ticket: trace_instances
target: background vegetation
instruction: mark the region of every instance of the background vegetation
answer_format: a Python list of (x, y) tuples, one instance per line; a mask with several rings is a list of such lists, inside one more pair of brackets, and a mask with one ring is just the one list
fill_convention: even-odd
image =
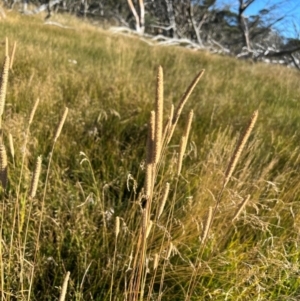
[[(46, 23), (52, 22), (51, 16), (55, 13), (71, 14), (80, 18), (88, 19), (95, 23), (105, 26), (118, 26), (113, 30), (135, 33), (141, 36), (145, 36), (163, 44), (180, 45), (194, 49), (205, 49), (213, 53), (220, 53), (241, 58), (276, 64), (281, 64), (300, 69), (299, 12), (297, 4), (292, 0), (279, 1), (275, 0), (241, 0), (237, 1), (223, 0), (166, 0), (160, 1), (138, 0), (2, 0), (3, 6), (9, 9), (15, 9), (27, 15), (37, 14), (47, 11), (45, 18)], [(0, 7), (0, 17), (5, 16), (4, 11)]]
[[(46, 26), (39, 17), (20, 16), (8, 11), (6, 19), (1, 21), (0, 41), (18, 41), (14, 66), (10, 73), (5, 111), (3, 118), (3, 140), (8, 152), (9, 166), (9, 182), (6, 191), (2, 191), (1, 215), (1, 300), (58, 300), (65, 273), (71, 271), (66, 300), (131, 300), (129, 285), (141, 225), (142, 207), (139, 196), (144, 184), (147, 123), (154, 105), (157, 67), (162, 64), (164, 71), (165, 121), (169, 113), (172, 103), (177, 104), (190, 82), (201, 69), (206, 70), (185, 107), (174, 136), (165, 151), (154, 189), (154, 214), (158, 208), (166, 183), (170, 183), (170, 193), (161, 218), (150, 217), (153, 221), (146, 252), (142, 288), (139, 300), (189, 300), (191, 292), (193, 300), (298, 300), (300, 296), (299, 281), (299, 130), (298, 123), (299, 73), (283, 67), (247, 63), (226, 57), (174, 47), (149, 46), (140, 40), (111, 34), (69, 17), (55, 16), (56, 20), (72, 28), (68, 29)], [(258, 121), (230, 181), (224, 191), (205, 242), (202, 240), (210, 205), (214, 208), (224, 180), (224, 174), (237, 142), (251, 115), (258, 108), (259, 113)], [(176, 175), (180, 141), (190, 109), (194, 110), (194, 118), (180, 177)], [(37, 158), (42, 155), (42, 171), (36, 198), (29, 197), (31, 176)], [(61, 134), (54, 146), (53, 141), (57, 126), (67, 105), (69, 112)], [(27, 145), (25, 144), (29, 115), (37, 98), (41, 101), (29, 130)], [(232, 221), (238, 207), (250, 195), (249, 201), (237, 220)], [(13, 158), (9, 148), (9, 133), (13, 137), (15, 153)], [(155, 255), (159, 253), (159, 265), (154, 267)], [(116, 233), (116, 220), (120, 221), (120, 233)], [(5, 46), (1, 47), (4, 61)], [(191, 291), (191, 279), (195, 285)]]

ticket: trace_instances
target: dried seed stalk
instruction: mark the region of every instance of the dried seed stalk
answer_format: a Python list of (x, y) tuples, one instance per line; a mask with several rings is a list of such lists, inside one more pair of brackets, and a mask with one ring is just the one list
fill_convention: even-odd
[(250, 195), (248, 195), (241, 203), (237, 210), (236, 211), (236, 212), (232, 220), (232, 222), (238, 219), (239, 216), (244, 209), (246, 205), (250, 198)]
[(9, 56), (6, 56), (4, 60), (3, 66), (2, 69), (0, 87), (0, 117), (3, 115), (5, 103), (6, 94), (8, 78), (9, 68)]
[(13, 138), (10, 132), (9, 134), (9, 142), (10, 152), (13, 160), (14, 162), (15, 153), (13, 141)]
[(8, 39), (6, 36), (5, 41), (5, 56), (6, 56), (10, 55), (8, 53), (9, 51), (8, 50), (9, 48)]
[(230, 161), (227, 169), (225, 173), (225, 178), (223, 186), (224, 189), (225, 187), (229, 181), (236, 166), (241, 154), (250, 135), (256, 122), (258, 115), (258, 111), (255, 111), (252, 116), (246, 129), (244, 133), (241, 137), (233, 154)]
[(181, 172), (182, 166), (183, 157), (185, 152), (186, 143), (186, 139), (187, 140), (185, 136), (183, 136), (181, 137), (180, 148), (178, 157), (177, 170), (177, 176), (179, 176)]
[(149, 220), (147, 227), (146, 233), (146, 237), (147, 239), (149, 235), (153, 225), (153, 221)]
[(4, 145), (1, 141), (0, 143), (0, 181), (3, 189), (6, 189), (8, 176), (8, 172), (7, 155), (6, 150)]
[(144, 186), (145, 194), (146, 198), (149, 198), (151, 196), (153, 185), (154, 164), (152, 163), (148, 163), (146, 166), (146, 171), (145, 182)]
[(170, 188), (170, 184), (168, 183), (166, 183), (166, 184), (162, 200), (160, 206), (158, 210), (157, 217), (157, 219), (158, 221), (164, 209), (166, 202), (166, 201), (168, 197)]
[(175, 111), (174, 116), (172, 121), (172, 125), (170, 131), (170, 133), (168, 139), (168, 143), (169, 143), (171, 139), (173, 134), (179, 118), (183, 109), (183, 108), (192, 92), (204, 73), (205, 70), (201, 70), (194, 79), (182, 97)]
[(154, 138), (155, 140), (155, 126), (156, 116), (155, 111), (151, 111), (150, 119), (148, 125), (148, 134), (147, 139), (146, 154), (147, 158), (146, 159), (146, 163), (153, 163), (155, 159)]
[(64, 301), (66, 296), (67, 288), (70, 275), (70, 272), (68, 271), (64, 279), (64, 280), (61, 292), (59, 299), (59, 301)]
[(117, 215), (116, 220), (115, 231), (116, 239), (118, 237), (120, 230), (120, 219)]
[(157, 82), (156, 101), (156, 105), (155, 116), (156, 116), (155, 123), (155, 158), (153, 162), (158, 163), (160, 156), (162, 145), (162, 141), (163, 121), (163, 70), (161, 66), (160, 65), (158, 69)]
[(193, 110), (191, 110), (189, 114), (185, 129), (184, 134), (184, 135), (186, 138), (187, 141), (190, 133), (190, 131), (192, 122), (194, 114)]
[(209, 209), (205, 225), (203, 232), (202, 239), (202, 243), (205, 243), (211, 224), (212, 220), (212, 208), (210, 205)]
[(55, 135), (54, 142), (56, 142), (60, 135), (61, 131), (66, 119), (68, 113), (68, 109), (66, 106), (64, 113), (60, 122), (57, 128), (56, 134)]
[(39, 97), (36, 101), (30, 114), (29, 120), (29, 124), (30, 126), (32, 122), (37, 108), (39, 103)]
[(149, 197), (151, 193), (153, 184), (154, 164), (154, 153), (155, 153), (154, 149), (155, 129), (155, 123), (156, 115), (154, 111), (151, 111), (150, 122), (149, 120), (148, 130), (147, 145), (146, 150), (147, 154), (146, 163), (146, 172), (144, 188), (146, 197)]
[(172, 121), (174, 116), (174, 106), (172, 103), (170, 113), (166, 124), (165, 124), (162, 143), (165, 143), (166, 141), (167, 136), (170, 130), (172, 125)]
[(16, 42), (14, 42), (14, 43), (11, 55), (10, 58), (11, 56), (10, 65), (10, 69), (12, 69), (15, 55), (16, 47)]
[(42, 158), (40, 155), (37, 159), (34, 173), (33, 174), (31, 184), (29, 196), (32, 198), (33, 198), (36, 196), (37, 186), (38, 188), (38, 183), (41, 171), (41, 168)]
[(191, 127), (191, 125), (193, 118), (193, 110), (191, 110), (188, 117), (187, 123), (185, 129), (184, 134), (181, 139), (179, 155), (178, 163), (177, 168), (177, 176), (179, 176), (181, 172), (182, 166), (183, 157), (186, 150), (187, 143)]
[(154, 270), (157, 269), (159, 261), (159, 255), (157, 253), (154, 255), (154, 259), (153, 268)]
[(174, 246), (172, 242), (170, 242), (170, 243), (166, 257), (167, 261), (169, 259), (171, 255), (174, 248)]

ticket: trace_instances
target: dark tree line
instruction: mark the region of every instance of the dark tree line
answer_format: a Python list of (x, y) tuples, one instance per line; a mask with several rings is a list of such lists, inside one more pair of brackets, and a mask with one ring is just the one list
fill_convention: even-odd
[(162, 36), (165, 40), (174, 41), (190, 41), (190, 46), (208, 49), (212, 51), (226, 53), (240, 57), (251, 58), (257, 60), (271, 60), (286, 64), (291, 64), (300, 69), (300, 41), (297, 36), (289, 38), (279, 32), (278, 25), (286, 22), (286, 28), (298, 27), (290, 14), (279, 12), (290, 5), (290, 13), (293, 8), (289, 0), (279, 1), (270, 0), (264, 9), (253, 15), (248, 14), (249, 9), (257, 0), (238, 0), (235, 5), (220, 6), (217, 0), (85, 0), (2, 0), (7, 7), (22, 6), (25, 14), (28, 9), (28, 4), (36, 5), (35, 13), (44, 10), (48, 11), (48, 19), (55, 12), (67, 12), (85, 18), (105, 20), (110, 24), (133, 30), (142, 35)]

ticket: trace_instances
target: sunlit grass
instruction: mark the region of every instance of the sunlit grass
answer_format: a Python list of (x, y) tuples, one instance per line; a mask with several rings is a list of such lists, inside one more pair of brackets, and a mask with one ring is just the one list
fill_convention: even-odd
[[(185, 300), (192, 274), (196, 280), (191, 300), (297, 300), (299, 296), (298, 238), (299, 228), (299, 131), (298, 123), (299, 75), (296, 70), (241, 61), (231, 58), (174, 47), (149, 46), (135, 37), (114, 35), (68, 16), (55, 16), (53, 20), (70, 27), (66, 29), (43, 24), (43, 16), (22, 16), (7, 11), (7, 19), (1, 21), (0, 42), (8, 36), (11, 50), (13, 41), (18, 41), (14, 66), (10, 74), (3, 124), (3, 140), (8, 153), (9, 167), (9, 181), (6, 192), (2, 191), (2, 246), (0, 251), (1, 269), (1, 300), (57, 300), (67, 270), (71, 272), (66, 300), (127, 300), (131, 272), (140, 226), (142, 208), (139, 195), (143, 189), (145, 174), (145, 150), (150, 112), (154, 108), (157, 66), (162, 64), (164, 71), (164, 117), (166, 122), (172, 103), (176, 105), (194, 76), (202, 69), (206, 70), (185, 107), (174, 136), (164, 153), (153, 194), (153, 214), (157, 212), (167, 182), (170, 183), (170, 195), (159, 220), (150, 217), (153, 222), (146, 251), (149, 272), (143, 276), (144, 300)], [(223, 183), (226, 169), (240, 135), (252, 113), (259, 109), (259, 119), (223, 195), (204, 246), (201, 242), (209, 208), (214, 206)], [(194, 118), (180, 177), (176, 176), (180, 140), (190, 109), (194, 110)], [(29, 198), (31, 178), (37, 158), (42, 155), (42, 171), (36, 198)], [(70, 109), (60, 137), (55, 145), (46, 189), (45, 180), (56, 129), (66, 106)], [(28, 141), (23, 164), (25, 134), (28, 127), (28, 119), (37, 97), (41, 100), (28, 133)], [(249, 194), (249, 201), (237, 220), (231, 222), (238, 207)], [(38, 238), (38, 228), (42, 211), (43, 189), (46, 190), (41, 232)], [(9, 150), (9, 132), (13, 138), (15, 153), (14, 161)], [(120, 217), (120, 233), (115, 238), (115, 218)], [(158, 267), (154, 268), (155, 255), (160, 255)], [(34, 256), (37, 244), (39, 248), (35, 261)], [(34, 277), (32, 281), (31, 275), (34, 261)], [(20, 194), (17, 187), (21, 178)], [(4, 60), (4, 42), (1, 53)]]

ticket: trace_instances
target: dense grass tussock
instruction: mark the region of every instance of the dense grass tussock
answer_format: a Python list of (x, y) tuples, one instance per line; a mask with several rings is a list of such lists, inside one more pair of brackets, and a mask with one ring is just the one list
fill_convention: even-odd
[(295, 71), (279, 67), (251, 64), (227, 58), (175, 48), (149, 47), (135, 39), (111, 35), (68, 17), (59, 21), (77, 28), (67, 29), (47, 27), (37, 18), (26, 18), (8, 12), (8, 18), (0, 24), (4, 29), (0, 37), (4, 41), (4, 34), (17, 42), (17, 47), (4, 42), (0, 94), (1, 138), (0, 143), (1, 219), (0, 270), (1, 300), (268, 300), (298, 300), (300, 296), (299, 281), (299, 203), (298, 98), (299, 92), (298, 75)]

